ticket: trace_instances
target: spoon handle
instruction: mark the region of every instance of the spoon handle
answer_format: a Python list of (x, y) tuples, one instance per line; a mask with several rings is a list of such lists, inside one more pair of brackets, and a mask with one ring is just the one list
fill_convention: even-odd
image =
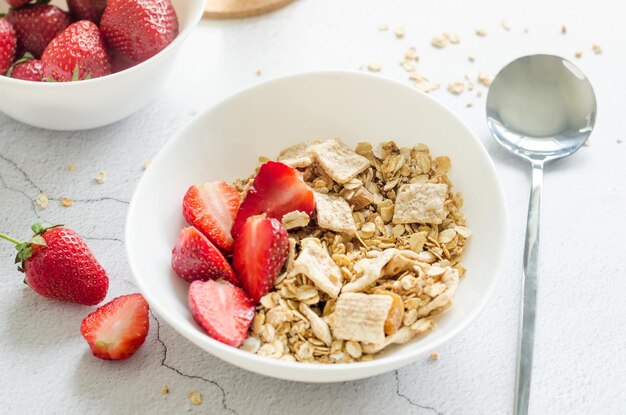
[(517, 373), (515, 403), (515, 415), (524, 415), (528, 414), (530, 388), (532, 369), (535, 328), (535, 320), (538, 268), (539, 245), (540, 239), (540, 209), (541, 191), (543, 180), (543, 162), (532, 162), (532, 185), (530, 195), (525, 244), (523, 267), (523, 281), (520, 323), (518, 338), (518, 350)]

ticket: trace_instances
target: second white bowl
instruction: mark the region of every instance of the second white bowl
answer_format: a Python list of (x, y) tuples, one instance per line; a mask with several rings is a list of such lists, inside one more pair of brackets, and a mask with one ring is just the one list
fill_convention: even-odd
[[(165, 83), (175, 61), (180, 45), (199, 21), (203, 12), (204, 0), (171, 0), (179, 18), (179, 35), (168, 47), (150, 59), (130, 69), (104, 77), (85, 81), (60, 83), (31, 82), (0, 76), (0, 111), (17, 120), (36, 127), (55, 130), (79, 130), (95, 128), (116, 122), (134, 113), (152, 101)], [(7, 6), (5, 2), (0, 3), (0, 12), (6, 12)]]

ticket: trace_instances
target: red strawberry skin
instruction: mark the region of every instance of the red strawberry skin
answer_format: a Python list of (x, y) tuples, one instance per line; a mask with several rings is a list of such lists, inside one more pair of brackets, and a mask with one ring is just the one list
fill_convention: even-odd
[(20, 56), (25, 52), (30, 52), (37, 58), (41, 57), (42, 53), (51, 41), (71, 23), (71, 19), (69, 15), (57, 7), (46, 4), (30, 6), (19, 9), (11, 9), (5, 18), (13, 25), (17, 35), (17, 55)]
[[(103, 42), (100, 31), (94, 23), (86, 20), (82, 20), (69, 26), (50, 43), (43, 54), (42, 58), (44, 78), (49, 78), (61, 82), (66, 82), (106, 76), (111, 73), (110, 61)], [(78, 80), (74, 76), (74, 71), (78, 66)]]
[(107, 5), (107, 0), (67, 0), (68, 6), (71, 14), (76, 21), (85, 20), (90, 20), (96, 24), (100, 24), (101, 17)]
[(12, 64), (15, 57), (16, 51), (17, 39), (15, 31), (13, 27), (9, 21), (5, 19), (0, 19), (0, 75), (4, 75)]
[(177, 244), (172, 253), (171, 265), (176, 274), (185, 280), (191, 282), (197, 280), (217, 279), (222, 278), (236, 285), (240, 285), (229, 263), (220, 251), (210, 242), (208, 238), (201, 233), (194, 227), (188, 227), (181, 230), (178, 239)]
[(14, 8), (22, 7), (23, 6), (29, 3), (32, 0), (6, 0), (9, 5)]
[(288, 233), (276, 219), (261, 215), (250, 217), (244, 225), (238, 238), (235, 243), (233, 257), (233, 266), (243, 288), (256, 303), (271, 290), (288, 256)]
[(212, 182), (190, 186), (183, 200), (183, 215), (186, 221), (199, 230), (224, 252), (231, 252), (234, 241), (231, 235), (231, 229), (240, 204), (240, 200), (237, 190), (225, 182)]
[(225, 281), (217, 281), (209, 280), (205, 282), (195, 280), (190, 286), (188, 294), (188, 302), (193, 316), (197, 323), (213, 338), (223, 343), (236, 347), (240, 346), (245, 338), (249, 327), (254, 316), (254, 304), (244, 291)]
[(107, 45), (111, 53), (114, 69), (118, 71), (123, 70), (147, 60), (158, 53), (170, 44), (177, 37), (179, 28), (178, 19), (170, 0), (109, 0), (101, 20), (100, 26)]
[(149, 306), (141, 294), (132, 294), (115, 298), (110, 302), (100, 307), (95, 311), (87, 316), (82, 322), (80, 332), (89, 344), (94, 355), (99, 358), (107, 360), (121, 360), (126, 359), (133, 355), (144, 342), (149, 330)]
[(74, 231), (64, 227), (57, 227), (47, 231), (42, 235), (47, 245), (43, 246), (37, 245), (33, 246), (33, 255), (24, 262), (25, 281), (34, 291), (43, 296), (63, 301), (89, 305), (99, 304), (106, 297), (109, 281), (105, 271), (98, 262), (82, 238)]
[(232, 235), (237, 238), (241, 228), (249, 217), (263, 213), (280, 221), (285, 214), (297, 210), (311, 215), (315, 206), (314, 194), (307, 184), (303, 181), (296, 169), (279, 162), (269, 161), (260, 167), (259, 171), (245, 197), (236, 218), (232, 231)]
[(12, 78), (30, 81), (39, 82), (43, 81), (43, 65), (41, 61), (34, 59), (15, 65), (13, 68), (11, 75)]

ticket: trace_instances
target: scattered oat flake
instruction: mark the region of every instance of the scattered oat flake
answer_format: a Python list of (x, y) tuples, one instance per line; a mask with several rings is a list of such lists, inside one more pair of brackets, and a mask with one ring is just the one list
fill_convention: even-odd
[(528, 28), (524, 28), (524, 33), (528, 33), (529, 29)]
[(388, 25), (386, 24), (381, 24), (378, 28), (379, 31), (387, 31), (388, 29)]
[(477, 91), (476, 97), (479, 98), (482, 96), (482, 91)]
[(147, 170), (150, 165), (152, 161), (150, 160), (146, 160), (148, 161), (145, 161), (143, 165), (143, 169), (144, 171)]
[(200, 405), (202, 402), (202, 397), (201, 393), (197, 392), (190, 392), (188, 395), (189, 400), (192, 405)]
[(414, 63), (407, 61), (403, 61), (402, 63), (401, 61), (401, 65), (407, 72), (411, 72), (415, 71), (416, 67)]
[(509, 24), (506, 20), (502, 20), (501, 22), (501, 26), (504, 30), (509, 31), (511, 29)]
[(257, 76), (262, 76), (263, 74), (263, 73), (262, 69), (257, 69), (256, 72), (255, 72)]
[(404, 56), (405, 60), (419, 60), (419, 58), (416, 54), (416, 49), (415, 47), (411, 47), (407, 49)]
[(160, 390), (161, 394), (169, 394), (170, 391), (168, 386), (166, 385), (164, 385)]
[(440, 356), (438, 353), (434, 352), (433, 353), (432, 352), (430, 356), (432, 360), (437, 360), (441, 357)]
[(624, 143), (623, 142), (624, 140), (620, 138), (621, 139), (618, 139), (616, 140), (618, 144)]
[(475, 54), (471, 53), (468, 55), (468, 59), (470, 62), (474, 62), (475, 60)]
[(375, 62), (369, 62), (367, 66), (368, 70), (372, 72), (380, 72), (380, 71), (382, 67), (379, 63)]
[(468, 108), (473, 107), (473, 102), (469, 101), (466, 103), (466, 107)]
[(46, 194), (41, 193), (43, 194), (39, 194), (35, 200), (35, 202), (40, 209), (47, 209), (49, 204), (49, 200)]
[(455, 95), (457, 95), (461, 94), (464, 90), (465, 86), (465, 82), (451, 82), (453, 83), (449, 83), (447, 88), (449, 92)]
[(595, 42), (592, 46), (592, 49), (595, 54), (600, 54), (602, 53), (602, 49), (600, 45), (596, 43)]
[(575, 57), (577, 58), (581, 58), (582, 56), (582, 51), (576, 51), (575, 53)]
[(107, 178), (107, 173), (103, 171), (102, 171), (97, 174), (94, 179), (97, 183), (102, 184), (103, 184), (106, 182)]
[(561, 32), (562, 34), (566, 34), (567, 32), (567, 28), (564, 24), (561, 28)]
[(448, 41), (447, 37), (443, 36), (437, 36), (432, 39), (431, 44), (434, 47), (439, 48), (443, 48), (447, 45)]
[(73, 171), (75, 169), (75, 165), (73, 163), (69, 163), (68, 165), (67, 163), (67, 170), (69, 171)]
[(71, 207), (73, 204), (73, 200), (69, 198), (64, 197), (61, 199), (61, 203), (63, 207)]
[(479, 72), (478, 77), (478, 82), (487, 87), (489, 87), (491, 84), (493, 80), (493, 76), (485, 72)]
[(403, 38), (405, 35), (405, 31), (404, 27), (400, 26), (396, 28), (394, 33), (397, 38)]
[(477, 36), (481, 37), (485, 37), (487, 34), (487, 32), (485, 28), (477, 28), (475, 32)]
[(452, 44), (459, 44), (460, 42), (460, 37), (456, 34), (448, 33), (444, 33), (443, 36)]

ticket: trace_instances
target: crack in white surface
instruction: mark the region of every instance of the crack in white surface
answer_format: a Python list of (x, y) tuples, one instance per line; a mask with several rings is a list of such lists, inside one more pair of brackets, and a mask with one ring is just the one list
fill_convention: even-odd
[(410, 397), (404, 394), (400, 390), (400, 381), (398, 373), (399, 371), (395, 369), (394, 373), (396, 385), (395, 391), (396, 395), (404, 399), (409, 405), (432, 412), (438, 415), (445, 415), (439, 411), (435, 408), (430, 406), (420, 404), (411, 399)]

